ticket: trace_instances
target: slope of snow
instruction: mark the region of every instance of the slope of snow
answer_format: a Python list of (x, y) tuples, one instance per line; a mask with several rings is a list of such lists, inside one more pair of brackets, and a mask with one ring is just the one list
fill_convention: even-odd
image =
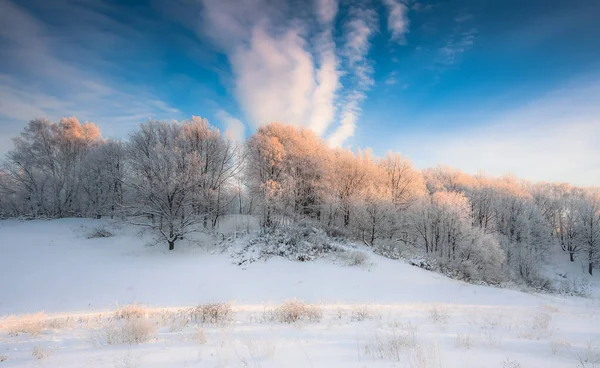
[(159, 307), (189, 305), (214, 301), (233, 301), (241, 304), (271, 302), (278, 302), (294, 297), (309, 301), (401, 303), (442, 303), (505, 306), (533, 306), (557, 298), (548, 296), (534, 296), (515, 291), (466, 284), (392, 260), (371, 254), (372, 265), (365, 267), (337, 267), (324, 260), (304, 263), (277, 258), (248, 265), (244, 269), (233, 264), (226, 253), (213, 251), (215, 240), (207, 236), (201, 237), (194, 249), (182, 242), (175, 251), (169, 252), (163, 243), (148, 247), (149, 238), (138, 233), (136, 229), (125, 226), (116, 229), (109, 224), (107, 228), (116, 233), (114, 237), (86, 239), (87, 234), (104, 222), (80, 219), (20, 222), (6, 221), (1, 223), (2, 255), (0, 259), (0, 279), (12, 281), (3, 285), (0, 314), (36, 312), (42, 310), (49, 312), (101, 310), (120, 304), (137, 302)]
[[(0, 221), (0, 316), (42, 311), (64, 315), (112, 310), (116, 304), (140, 303), (153, 307), (183, 307), (209, 302), (232, 302), (237, 311), (236, 320), (229, 326), (206, 326), (207, 344), (199, 345), (192, 340), (193, 330), (188, 329), (178, 333), (162, 330), (153, 341), (135, 346), (93, 346), (82, 330), (49, 332), (36, 337), (21, 335), (12, 337), (0, 332), (0, 354), (9, 358), (2, 367), (48, 366), (55, 367), (359, 367), (573, 367), (587, 354), (593, 358), (597, 348), (600, 365), (600, 304), (597, 299), (527, 294), (518, 291), (466, 284), (396, 261), (369, 254), (369, 265), (357, 267), (337, 266), (326, 260), (304, 263), (275, 258), (241, 267), (233, 264), (228, 254), (216, 246), (217, 238), (199, 235), (194, 241), (177, 243), (175, 251), (169, 252), (163, 243), (154, 245), (151, 236), (139, 233), (139, 229), (105, 220), (66, 219), (49, 221)], [(275, 305), (292, 298), (320, 304), (325, 310), (322, 322), (291, 325), (256, 322), (264, 305)], [(401, 359), (382, 358), (368, 352), (377, 344), (411, 325), (416, 327), (419, 345), (403, 350)], [(370, 304), (370, 316), (363, 321), (352, 319), (353, 304)], [(108, 238), (87, 239), (87, 234), (102, 225), (116, 235)], [(49, 358), (37, 360), (30, 355), (36, 345), (52, 351)], [(222, 227), (229, 232), (236, 228), (250, 226), (237, 220)], [(421, 355), (438, 356), (426, 366), (416, 362)], [(459, 344), (460, 336), (471, 341), (468, 348)], [(433, 312), (439, 308), (443, 317), (438, 321)]]

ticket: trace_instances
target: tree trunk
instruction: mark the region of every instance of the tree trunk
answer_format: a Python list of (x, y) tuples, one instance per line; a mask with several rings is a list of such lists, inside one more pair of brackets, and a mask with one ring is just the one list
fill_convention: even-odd
[(574, 252), (569, 252), (570, 256), (570, 261), (573, 262), (574, 262)]
[(168, 242), (169, 246), (169, 250), (174, 250), (174, 248), (175, 240), (169, 240)]
[(372, 224), (371, 235), (371, 246), (374, 246), (374, 242), (376, 233), (376, 229), (375, 222), (374, 220)]

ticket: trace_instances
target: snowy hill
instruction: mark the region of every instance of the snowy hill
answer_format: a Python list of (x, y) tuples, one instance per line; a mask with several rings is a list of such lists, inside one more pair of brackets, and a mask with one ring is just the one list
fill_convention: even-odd
[[(75, 366), (84, 359), (95, 367), (113, 367), (127, 361), (139, 367), (236, 366), (287, 367), (373, 366), (456, 367), (573, 367), (580, 363), (584, 367), (600, 364), (600, 304), (597, 299), (527, 294), (518, 291), (466, 284), (437, 274), (369, 253), (367, 264), (360, 266), (340, 266), (323, 259), (312, 262), (297, 262), (276, 258), (240, 266), (234, 264), (228, 252), (216, 247), (217, 239), (210, 236), (199, 236), (194, 243), (182, 243), (175, 251), (168, 252), (163, 244), (151, 245), (151, 237), (130, 226), (103, 220), (66, 219), (47, 221), (0, 221), (0, 279), (4, 281), (0, 289), (0, 316), (19, 315), (43, 311), (53, 316), (107, 314), (118, 305), (137, 303), (152, 308), (170, 307), (174, 310), (212, 302), (231, 303), (236, 314), (234, 323), (228, 326), (206, 326), (204, 331), (210, 338), (200, 348), (180, 334), (159, 330), (153, 339), (135, 347), (99, 348), (84, 339), (79, 341), (66, 331), (46, 331), (39, 336), (0, 334), (0, 355), (7, 357), (2, 367), (49, 366)], [(257, 323), (257, 316), (268, 306), (278, 305), (292, 298), (319, 305), (324, 314), (320, 323), (307, 322), (290, 326), (272, 321)], [(394, 359), (389, 342), (398, 331), (411, 331), (413, 325), (418, 337), (404, 348), (396, 346), (400, 359)], [(40, 347), (53, 352), (40, 361), (31, 356), (31, 348)], [(88, 239), (88, 235), (102, 227), (114, 234), (110, 237)], [(4, 318), (5, 327), (12, 320)]]

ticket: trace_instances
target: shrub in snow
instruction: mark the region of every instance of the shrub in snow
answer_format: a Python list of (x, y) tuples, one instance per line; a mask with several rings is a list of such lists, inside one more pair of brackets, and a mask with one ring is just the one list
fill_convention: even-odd
[(30, 314), (8, 319), (5, 323), (7, 332), (11, 336), (17, 336), (20, 334), (28, 334), (32, 336), (36, 336), (41, 334), (46, 327), (47, 318), (45, 314), (40, 312), (41, 313)]
[(90, 232), (87, 236), (88, 239), (97, 238), (102, 238), (111, 237), (114, 235), (104, 227), (98, 227)]
[(555, 355), (561, 350), (569, 348), (571, 346), (569, 342), (567, 340), (559, 338), (552, 338), (549, 343), (552, 354)]
[(600, 364), (600, 345), (595, 344), (590, 341), (589, 340), (583, 352), (580, 353), (576, 358), (578, 362), (577, 367), (587, 368), (588, 367), (596, 367), (596, 364)]
[(33, 356), (37, 359), (44, 359), (49, 357), (50, 355), (49, 351), (43, 349), (38, 345), (36, 345), (33, 350), (32, 355)]
[(146, 307), (142, 305), (134, 304), (127, 305), (118, 307), (113, 316), (118, 319), (142, 318), (147, 317), (148, 315), (148, 311)]
[(356, 305), (352, 307), (351, 316), (351, 320), (354, 321), (363, 321), (367, 319), (371, 319), (373, 316), (373, 312), (368, 306), (364, 305)]
[(531, 321), (531, 325), (532, 329), (537, 330), (547, 330), (552, 320), (552, 318), (548, 313), (544, 312), (535, 315)]
[(110, 319), (104, 322), (104, 324), (101, 328), (94, 331), (92, 335), (92, 341), (97, 344), (102, 345), (132, 344), (137, 344), (145, 342), (149, 340), (154, 336), (155, 328), (147, 318), (130, 318), (128, 319)]
[(402, 361), (406, 359), (405, 355), (410, 354), (411, 350), (417, 347), (416, 329), (417, 328), (409, 324), (406, 329), (400, 331), (394, 330), (389, 334), (381, 335), (377, 333), (371, 341), (365, 345), (365, 354), (376, 358), (397, 361)]
[(461, 334), (463, 333), (458, 333), (455, 338), (455, 343), (456, 347), (461, 348), (469, 349), (473, 346), (473, 342), (469, 333)]
[(432, 270), (433, 268), (430, 261), (423, 258), (413, 258), (408, 260), (408, 264), (427, 270)]
[(321, 319), (323, 314), (322, 310), (319, 306), (308, 304), (302, 301), (294, 300), (289, 300), (275, 310), (275, 315), (280, 322), (285, 323), (294, 323), (302, 321), (319, 322)]
[(238, 265), (242, 265), (246, 263), (252, 263), (258, 260), (265, 260), (275, 256), (283, 257), (291, 260), (305, 262), (314, 260), (323, 256), (326, 254), (339, 251), (325, 232), (310, 222), (306, 221), (292, 225), (274, 228), (267, 232), (257, 234), (255, 237), (249, 238), (243, 248), (239, 251), (235, 252), (232, 256)]
[(394, 259), (398, 259), (402, 258), (403, 252), (403, 248), (400, 242), (395, 241), (391, 240), (381, 240), (375, 244), (373, 248), (374, 252), (387, 258)]
[(502, 368), (522, 368), (522, 366), (518, 361), (507, 358), (502, 363)]
[(230, 304), (228, 303), (209, 303), (200, 305), (191, 309), (190, 313), (193, 320), (200, 323), (207, 323), (212, 324), (225, 323), (230, 321), (233, 319), (234, 313)]
[(435, 323), (441, 324), (445, 324), (449, 321), (449, 316), (448, 311), (444, 308), (439, 306), (435, 306), (429, 310), (429, 316), (431, 320)]
[(344, 265), (351, 266), (361, 266), (366, 264), (369, 258), (364, 252), (352, 250), (348, 251), (340, 250), (337, 255), (337, 259), (341, 260)]
[(591, 292), (591, 287), (588, 279), (582, 278), (574, 278), (570, 279), (559, 280), (555, 288), (556, 292), (563, 295), (572, 296), (578, 296), (585, 297), (589, 296)]
[(202, 327), (198, 327), (195, 332), (194, 335), (194, 339), (197, 343), (201, 344), (205, 344), (207, 342), (207, 338), (204, 330)]
[(323, 228), (328, 237), (339, 239), (349, 239), (351, 235), (347, 229), (346, 228), (342, 228), (335, 226), (323, 226)]

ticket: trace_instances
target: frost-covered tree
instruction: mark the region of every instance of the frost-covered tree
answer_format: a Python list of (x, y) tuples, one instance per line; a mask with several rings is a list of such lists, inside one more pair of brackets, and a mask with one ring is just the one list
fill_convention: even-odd
[(600, 192), (593, 190), (587, 190), (582, 195), (578, 202), (578, 214), (580, 222), (579, 227), (580, 240), (587, 257), (589, 274), (593, 275), (593, 270), (600, 258)]
[(62, 217), (80, 215), (82, 210), (79, 198), (81, 187), (82, 162), (90, 149), (96, 145), (100, 144), (102, 140), (98, 127), (91, 123), (80, 124), (76, 118), (64, 118), (57, 124), (44, 119), (35, 119), (29, 122), (19, 137), (13, 140), (15, 148), (7, 154), (7, 161), (5, 165), (5, 173), (10, 176), (10, 182), (13, 187), (8, 189), (20, 214), (35, 216)]
[(459, 170), (446, 166), (439, 166), (434, 168), (430, 168), (423, 170), (423, 174), (427, 188), (432, 193), (443, 190), (455, 192), (461, 192), (468, 186), (472, 185), (473, 178), (470, 175), (466, 174)]
[(282, 183), (284, 175), (284, 170), (283, 163), (285, 156), (285, 151), (284, 147), (279, 140), (275, 137), (259, 134), (255, 134), (247, 141), (247, 154), (246, 177), (251, 193), (258, 199), (261, 210), (262, 218), (261, 222), (264, 227), (273, 227), (277, 214), (282, 212), (282, 206), (284, 192)]
[(334, 201), (342, 214), (343, 220), (343, 226), (346, 227), (350, 224), (352, 210), (358, 202), (361, 192), (365, 187), (369, 180), (369, 172), (366, 165), (371, 158), (363, 156), (361, 152), (355, 155), (352, 151), (338, 149), (333, 152), (328, 181), (332, 195), (331, 197)]
[(410, 161), (396, 153), (390, 151), (378, 162), (379, 166), (383, 168), (385, 175), (384, 180), (386, 185), (389, 189), (391, 197), (391, 201), (396, 208), (401, 209), (405, 209), (411, 206), (415, 201), (426, 193), (426, 188), (423, 176), (420, 172), (413, 167)]
[(556, 234), (561, 248), (569, 254), (570, 261), (573, 262), (575, 254), (580, 251), (580, 245), (578, 241), (579, 235), (580, 237), (579, 231), (581, 227), (579, 223), (580, 219), (578, 212), (579, 196), (578, 191), (573, 188), (570, 188), (561, 195), (557, 218), (556, 229)]
[(114, 140), (110, 140), (91, 149), (86, 155), (83, 161), (83, 166), (81, 175), (83, 198), (87, 205), (87, 212), (91, 213), (97, 218), (101, 218), (101, 215), (110, 214), (111, 218), (114, 216), (115, 212), (119, 210), (123, 204), (123, 188), (122, 183), (124, 179), (124, 172), (126, 156), (125, 147), (123, 143)]
[(181, 123), (181, 137), (182, 143), (188, 151), (197, 153), (202, 163), (199, 174), (200, 180), (197, 187), (194, 191), (195, 198), (194, 211), (198, 214), (204, 214), (203, 227), (207, 228), (210, 217), (211, 228), (215, 227), (219, 218), (228, 207), (234, 196), (233, 179), (241, 170), (243, 160), (242, 149), (238, 144), (223, 137), (218, 129), (210, 126), (207, 120), (199, 117), (194, 117)]
[(466, 235), (470, 226), (469, 221), (469, 203), (467, 198), (462, 193), (441, 191), (422, 199), (413, 213), (413, 228), (425, 250), (426, 253), (437, 254), (441, 256), (451, 258), (456, 256), (457, 247)]
[(418, 242), (429, 256), (437, 260), (440, 265), (462, 273), (464, 277), (473, 278), (479, 278), (489, 281), (499, 281), (501, 274), (500, 270), (505, 258), (502, 250), (496, 238), (478, 228), (473, 228), (471, 224), (469, 200), (462, 194), (456, 192), (440, 191), (430, 196), (422, 198), (416, 205), (413, 211), (412, 225)]
[(375, 241), (383, 237), (389, 238), (393, 230), (394, 220), (397, 213), (396, 209), (393, 204), (392, 191), (385, 179), (387, 175), (384, 168), (367, 159), (364, 163), (364, 170), (366, 170), (368, 179), (364, 187), (356, 204), (357, 209), (355, 221), (361, 234), (362, 239), (365, 244), (369, 246), (375, 246)]
[(321, 218), (326, 196), (326, 168), (328, 161), (328, 153), (324, 142), (311, 131), (301, 128), (274, 123), (262, 127), (250, 138), (247, 144), (248, 161), (246, 170), (251, 190), (261, 202), (263, 217), (263, 225), (270, 226), (274, 224), (273, 216), (277, 216), (281, 221), (295, 221), (303, 217), (309, 217), (317, 220)]
[(176, 241), (191, 232), (198, 231), (198, 226), (203, 220), (203, 215), (194, 210), (195, 192), (201, 182), (203, 162), (197, 150), (189, 146), (184, 138), (182, 125), (176, 122), (170, 123), (155, 121), (150, 121), (141, 125), (139, 129), (130, 135), (127, 147), (128, 161), (128, 170), (124, 183), (131, 189), (132, 199), (128, 207), (130, 216), (135, 219), (136, 224), (152, 228), (158, 231), (169, 245), (169, 250), (173, 250)]

